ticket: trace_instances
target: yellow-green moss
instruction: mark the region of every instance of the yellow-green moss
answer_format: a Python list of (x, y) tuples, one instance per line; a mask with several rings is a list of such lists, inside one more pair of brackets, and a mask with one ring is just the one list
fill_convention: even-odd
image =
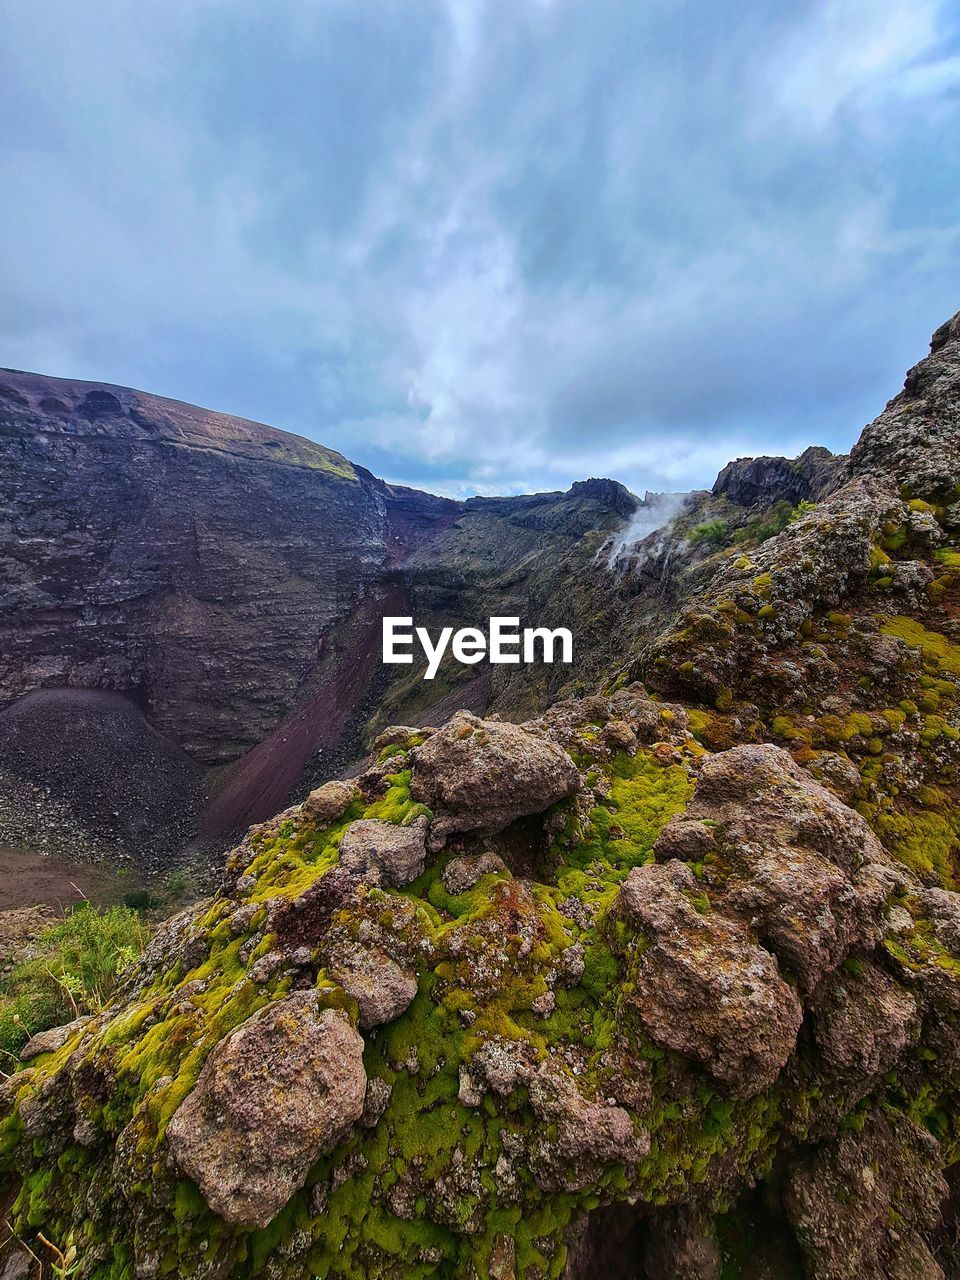
[(940, 633), (928, 630), (918, 621), (909, 617), (898, 616), (887, 619), (880, 628), (884, 634), (897, 637), (912, 647), (921, 649), (925, 665), (929, 668), (960, 676), (960, 648), (949, 641)]

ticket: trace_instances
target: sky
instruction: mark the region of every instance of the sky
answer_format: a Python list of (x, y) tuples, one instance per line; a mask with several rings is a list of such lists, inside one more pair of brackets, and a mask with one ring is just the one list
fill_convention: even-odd
[(122, 384), (267, 422), (328, 444), (386, 479), (456, 496), (564, 488), (577, 478), (609, 474), (637, 491), (706, 488), (729, 457), (796, 452), (815, 442), (846, 451), (926, 351), (931, 331), (960, 308), (960, 0), (445, 0), (0, 0), (0, 366)]

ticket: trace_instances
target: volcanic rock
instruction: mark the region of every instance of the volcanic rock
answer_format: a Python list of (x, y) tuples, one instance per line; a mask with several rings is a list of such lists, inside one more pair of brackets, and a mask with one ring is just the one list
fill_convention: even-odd
[(316, 991), (303, 991), (278, 1000), (251, 1017), (216, 1046), (208, 1058), (195, 1086), (169, 1122), (167, 1134), (171, 1155), (180, 1171), (198, 1183), (210, 1208), (230, 1222), (265, 1227), (301, 1185), (315, 1160), (342, 1140), (363, 1112), (366, 1078), (362, 1063), (363, 1041), (342, 1013), (321, 1006)]
[(575, 791), (580, 783), (579, 772), (568, 755), (553, 743), (535, 736), (518, 725), (481, 719), (468, 713), (459, 713), (415, 751), (411, 795), (429, 806), (436, 816), (431, 826), (431, 842), (439, 842), (452, 833), (470, 831), (498, 832), (520, 817), (538, 814)]

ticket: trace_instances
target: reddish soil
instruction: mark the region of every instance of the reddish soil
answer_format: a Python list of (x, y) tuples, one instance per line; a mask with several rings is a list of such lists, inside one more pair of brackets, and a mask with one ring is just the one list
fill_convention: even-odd
[(373, 588), (359, 602), (350, 617), (337, 628), (336, 637), (323, 655), (305, 698), (281, 722), (276, 729), (226, 771), (203, 813), (201, 831), (208, 839), (238, 831), (272, 816), (284, 808), (309, 759), (319, 751), (333, 751), (381, 660), (382, 616), (403, 614), (406, 592), (401, 584), (395, 583)]

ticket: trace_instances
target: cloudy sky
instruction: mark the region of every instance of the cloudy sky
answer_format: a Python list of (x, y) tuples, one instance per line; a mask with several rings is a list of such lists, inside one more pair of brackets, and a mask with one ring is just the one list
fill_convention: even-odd
[(323, 441), (390, 480), (454, 494), (563, 487), (584, 475), (614, 475), (639, 490), (706, 486), (730, 455), (798, 451), (814, 441), (846, 449), (926, 350), (930, 331), (960, 307), (960, 7), (928, 0), (434, 0), (0, 0), (0, 365), (129, 385), (265, 421)]

